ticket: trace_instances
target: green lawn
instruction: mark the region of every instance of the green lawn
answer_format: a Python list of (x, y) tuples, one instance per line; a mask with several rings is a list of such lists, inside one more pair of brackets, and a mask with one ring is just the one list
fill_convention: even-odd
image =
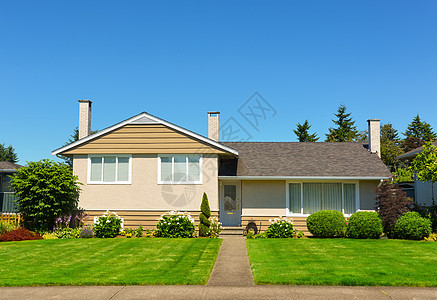
[(437, 286), (437, 242), (428, 242), (393, 240), (364, 240), (342, 239), (259, 239), (257, 240), (247, 240), (248, 253), (254, 278), (256, 284), (324, 285), (413, 286)]
[(138, 239), (91, 239), (49, 240), (10, 242), (0, 243), (0, 286), (63, 285), (123, 285), (146, 284), (206, 284), (216, 259), (222, 239), (176, 239), (140, 238)]

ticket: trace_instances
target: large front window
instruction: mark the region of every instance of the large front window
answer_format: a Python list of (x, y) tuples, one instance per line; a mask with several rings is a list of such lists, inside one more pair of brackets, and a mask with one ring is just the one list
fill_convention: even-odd
[(183, 155), (176, 154), (172, 155), (159, 155), (158, 179), (158, 183), (163, 184), (198, 184), (202, 183), (201, 165), (202, 157), (201, 155)]
[(322, 210), (336, 210), (347, 214), (351, 214), (357, 211), (356, 198), (356, 183), (330, 183), (301, 182), (297, 183), (288, 183), (288, 190), (289, 212), (296, 214), (310, 214)]
[(123, 184), (130, 183), (131, 156), (121, 155), (105, 155), (101, 156), (89, 156), (89, 172), (88, 181), (89, 183), (114, 184)]

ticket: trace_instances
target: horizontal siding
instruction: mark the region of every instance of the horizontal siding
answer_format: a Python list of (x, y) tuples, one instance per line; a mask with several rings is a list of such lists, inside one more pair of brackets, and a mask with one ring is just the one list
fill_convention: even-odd
[[(263, 232), (267, 230), (270, 225), (270, 221), (268, 221), (275, 218), (271, 216), (242, 216), (242, 227), (245, 228), (250, 222), (254, 222), (258, 228), (259, 232)], [(306, 217), (292, 217), (293, 225), (294, 229), (304, 232), (305, 236), (311, 236), (311, 234), (308, 230), (306, 224)]]
[(208, 154), (221, 153), (225, 152), (193, 138), (189, 136), (162, 125), (126, 125), (120, 128), (95, 139), (72, 149), (61, 153), (66, 155), (81, 154), (136, 154), (179, 153), (203, 153)]
[[(138, 228), (141, 224), (144, 229), (156, 229), (157, 219), (163, 214), (169, 211), (125, 211), (119, 210), (121, 211), (110, 211), (117, 213), (120, 217), (124, 218), (124, 226), (127, 228)], [(92, 225), (95, 217), (103, 216), (103, 211), (87, 211), (88, 217), (84, 225)], [(195, 220), (195, 225), (198, 226), (199, 222), (199, 215), (200, 211), (187, 211)], [(218, 212), (211, 212), (211, 217), (218, 217)]]

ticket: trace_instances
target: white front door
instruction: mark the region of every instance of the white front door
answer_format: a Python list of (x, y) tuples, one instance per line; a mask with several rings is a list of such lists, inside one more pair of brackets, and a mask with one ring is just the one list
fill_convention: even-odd
[(220, 188), (220, 221), (223, 226), (241, 226), (241, 181), (221, 181)]

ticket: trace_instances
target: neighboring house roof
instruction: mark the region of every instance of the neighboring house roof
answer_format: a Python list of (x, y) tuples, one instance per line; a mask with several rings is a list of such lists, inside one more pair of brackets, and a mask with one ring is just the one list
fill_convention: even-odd
[[(417, 156), (416, 155), (423, 151), (423, 146), (422, 146), (420, 147), (419, 147), (403, 154), (397, 157), (397, 159), (404, 160), (413, 159)], [(437, 141), (434, 141), (432, 144), (435, 146), (437, 146)]]
[(325, 177), (329, 178), (370, 179), (376, 179), (387, 178), (391, 176), (390, 172), (378, 156), (369, 152), (362, 143), (319, 142), (313, 143), (303, 142), (222, 142), (227, 146), (238, 150), (239, 155), (235, 170), (229, 170), (235, 168), (235, 164), (229, 163), (225, 164), (226, 169), (220, 172), (222, 176), (228, 176), (232, 174), (241, 177), (268, 177), (277, 178), (281, 177), (286, 178), (300, 177), (314, 178)]
[(196, 133), (159, 118), (149, 114), (143, 111), (142, 113), (109, 127), (102, 130), (96, 133), (65, 146), (57, 149), (52, 152), (52, 155), (60, 154), (68, 150), (79, 146), (117, 129), (126, 125), (143, 125), (160, 124), (166, 126), (191, 137), (196, 139), (213, 147), (220, 149), (226, 152), (238, 155), (238, 152), (234, 149), (205, 137)]
[(6, 161), (0, 161), (0, 172), (5, 173), (6, 173), (16, 172), (16, 170), (24, 166), (21, 165)]

